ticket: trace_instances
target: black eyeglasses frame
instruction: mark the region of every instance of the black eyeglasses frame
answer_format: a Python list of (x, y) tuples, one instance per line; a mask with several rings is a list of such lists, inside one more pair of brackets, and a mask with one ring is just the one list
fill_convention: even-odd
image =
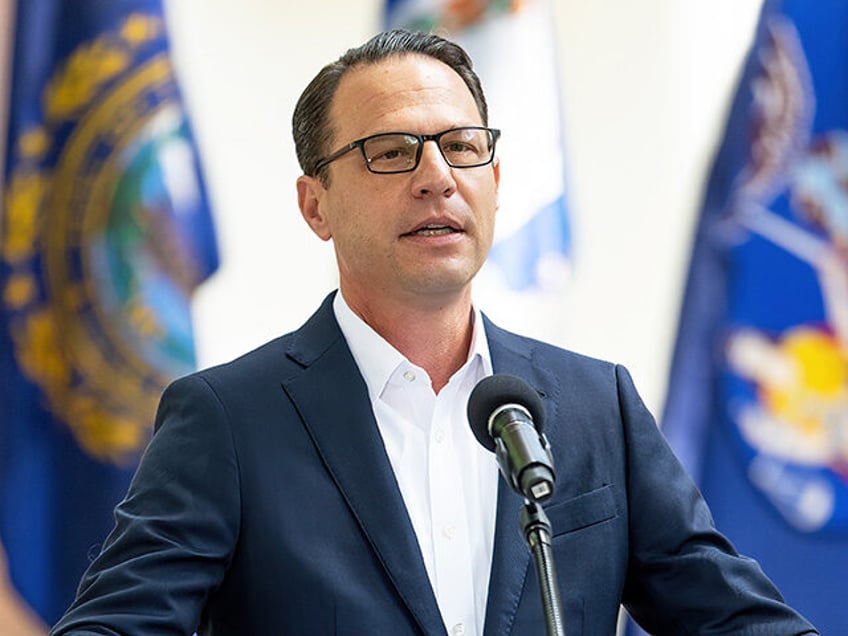
[[(355, 149), (359, 148), (368, 171), (374, 174), (397, 174), (415, 171), (419, 165), (423, 150), (423, 146), (426, 141), (434, 141), (446, 163), (453, 168), (471, 168), (484, 166), (490, 164), (494, 160), (496, 143), (501, 134), (501, 130), (482, 126), (461, 126), (452, 128), (433, 134), (419, 134), (399, 131), (378, 133), (353, 141), (317, 162), (313, 176), (318, 175), (323, 168)], [(389, 135), (404, 135), (417, 139), (418, 143), (414, 162), (410, 167), (391, 171), (377, 171), (373, 169), (365, 152), (365, 144), (373, 139)], [(443, 135), (462, 130), (470, 130), (486, 130), (491, 136), (490, 156), (486, 161), (478, 163), (457, 165), (452, 163), (445, 155), (439, 141)]]

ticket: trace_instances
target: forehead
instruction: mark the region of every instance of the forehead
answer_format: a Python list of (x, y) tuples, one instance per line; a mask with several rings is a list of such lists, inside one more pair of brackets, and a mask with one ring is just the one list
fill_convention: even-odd
[(340, 81), (330, 109), (331, 124), (339, 140), (351, 139), (385, 131), (434, 132), (457, 125), (481, 125), (482, 121), (472, 94), (460, 76), (449, 66), (431, 57), (417, 54), (406, 54), (351, 69)]

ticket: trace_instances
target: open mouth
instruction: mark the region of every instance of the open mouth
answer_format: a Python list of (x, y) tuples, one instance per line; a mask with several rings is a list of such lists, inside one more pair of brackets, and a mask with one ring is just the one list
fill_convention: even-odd
[(459, 229), (447, 225), (435, 224), (426, 225), (405, 234), (407, 236), (441, 236), (460, 232)]

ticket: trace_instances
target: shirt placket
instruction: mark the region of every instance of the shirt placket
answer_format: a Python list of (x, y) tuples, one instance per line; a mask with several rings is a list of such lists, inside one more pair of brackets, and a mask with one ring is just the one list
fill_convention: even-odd
[(430, 430), (429, 478), (431, 495), (430, 504), (432, 515), (432, 531), (436, 576), (436, 593), (448, 631), (451, 636), (465, 636), (477, 633), (475, 617), (468, 612), (475, 607), (474, 590), (470, 560), (471, 552), (468, 535), (467, 510), (459, 455), (455, 444), (453, 428), (456, 424), (451, 407), (451, 392), (455, 392), (455, 388), (448, 385), (435, 399)]

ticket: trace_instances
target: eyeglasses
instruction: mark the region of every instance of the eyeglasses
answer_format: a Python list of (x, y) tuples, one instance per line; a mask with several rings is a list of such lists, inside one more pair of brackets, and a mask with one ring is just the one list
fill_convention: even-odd
[(419, 166), (424, 142), (434, 141), (448, 165), (455, 168), (469, 168), (487, 165), (494, 160), (495, 144), (501, 133), (498, 129), (482, 127), (458, 127), (430, 135), (396, 132), (375, 134), (352, 142), (318, 162), (315, 169), (316, 174), (327, 165), (358, 147), (361, 151), (367, 168), (370, 172), (378, 174), (394, 174), (414, 171)]

